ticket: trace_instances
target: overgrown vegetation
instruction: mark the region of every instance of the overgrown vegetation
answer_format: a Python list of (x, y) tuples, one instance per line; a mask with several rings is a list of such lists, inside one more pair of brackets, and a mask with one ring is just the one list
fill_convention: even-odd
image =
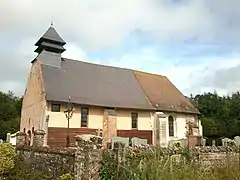
[(193, 180), (227, 180), (240, 179), (240, 170), (237, 162), (230, 159), (225, 159), (222, 163), (218, 163), (211, 167), (206, 168), (202, 168), (192, 154), (190, 154), (188, 150), (182, 149), (182, 156), (173, 156), (167, 155), (160, 149), (148, 149), (150, 150), (127, 151), (125, 158), (119, 162), (120, 159), (116, 157), (112, 151), (106, 151), (103, 156), (102, 167), (100, 173), (100, 179), (105, 180)]
[(74, 180), (75, 179), (73, 175), (69, 173), (65, 173), (67, 174), (64, 174), (60, 176), (60, 180)]
[(4, 144), (0, 144), (0, 176), (4, 175), (10, 172), (11, 169), (13, 169), (14, 165), (15, 154), (15, 150), (11, 144), (5, 143)]

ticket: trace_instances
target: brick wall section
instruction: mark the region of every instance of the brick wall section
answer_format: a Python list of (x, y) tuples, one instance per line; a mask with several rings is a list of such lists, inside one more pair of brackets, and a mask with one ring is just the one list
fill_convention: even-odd
[[(67, 132), (67, 128), (57, 128), (49, 127), (48, 130), (48, 146), (53, 147), (66, 147), (66, 140)], [(69, 130), (70, 146), (75, 146), (75, 138), (77, 135), (88, 134), (92, 134), (96, 135), (97, 129), (83, 128), (70, 128)]]
[(202, 136), (197, 136), (189, 135), (189, 147), (191, 148), (196, 146), (200, 146), (203, 145), (203, 140)]
[[(53, 147), (65, 147), (66, 145), (66, 138), (67, 128), (61, 128), (49, 127), (48, 130), (48, 146)], [(124, 137), (130, 137), (130, 141), (132, 137), (135, 137), (147, 139), (149, 144), (152, 144), (152, 131), (150, 130), (117, 130), (117, 136)], [(97, 135), (97, 133), (98, 129), (82, 128), (70, 128), (69, 130), (70, 142), (70, 146), (75, 146), (75, 136), (85, 134), (90, 134)]]

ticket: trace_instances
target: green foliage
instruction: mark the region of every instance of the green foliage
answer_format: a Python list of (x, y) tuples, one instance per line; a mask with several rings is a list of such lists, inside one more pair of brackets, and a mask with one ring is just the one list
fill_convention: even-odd
[(198, 108), (201, 113), (200, 119), (201, 119), (205, 136), (209, 138), (214, 138), (227, 137), (232, 138), (235, 136), (240, 135), (240, 93), (238, 92), (234, 93), (230, 96), (220, 97), (216, 92), (214, 93), (206, 93), (202, 95), (196, 95), (195, 97), (191, 96), (190, 101)]
[(9, 172), (14, 166), (15, 151), (14, 147), (10, 144), (6, 143), (2, 143), (4, 144), (0, 144), (0, 175), (3, 175), (9, 173)]
[(177, 148), (181, 148), (181, 146), (180, 142), (174, 142), (173, 146)]
[[(171, 155), (166, 155), (165, 149), (160, 148), (151, 149), (147, 150), (145, 149), (127, 150), (125, 153), (124, 159), (119, 158), (122, 156), (117, 157), (113, 151), (108, 151), (104, 152), (102, 161), (101, 162), (100, 176), (102, 180), (123, 180), (146, 179), (151, 179), (159, 176), (163, 174), (161, 166), (164, 167), (168, 166), (174, 161), (176, 166), (179, 162), (178, 157), (172, 161)], [(182, 148), (182, 152), (184, 160), (180, 161), (182, 163), (186, 164), (190, 163), (189, 159), (192, 160), (190, 154)]]
[(100, 172), (100, 179), (105, 180), (193, 180), (217, 180), (236, 179), (240, 179), (240, 174), (239, 167), (237, 162), (229, 159), (225, 159), (222, 162), (210, 167), (207, 169), (200, 166), (192, 154), (186, 149), (182, 149), (182, 156), (172, 156), (165, 154), (163, 150), (156, 148), (157, 149), (141, 150), (127, 151), (125, 158), (120, 163), (112, 151), (106, 151), (103, 156), (102, 165)]
[(49, 180), (51, 179), (45, 176), (40, 172), (36, 170), (35, 170), (23, 163), (23, 161), (20, 156), (16, 155), (15, 149), (11, 144), (7, 143), (2, 143), (4, 144), (0, 144), (0, 180), (2, 176), (3, 177), (7, 177), (4, 179), (13, 180)]
[(67, 174), (64, 174), (60, 176), (60, 180), (74, 180), (75, 179), (73, 175), (69, 173), (65, 173)]
[(10, 133), (14, 133), (19, 130), (20, 118), (21, 112), (22, 98), (17, 97), (16, 98), (12, 92), (4, 93), (0, 92), (0, 139), (6, 139), (6, 134), (10, 132)]

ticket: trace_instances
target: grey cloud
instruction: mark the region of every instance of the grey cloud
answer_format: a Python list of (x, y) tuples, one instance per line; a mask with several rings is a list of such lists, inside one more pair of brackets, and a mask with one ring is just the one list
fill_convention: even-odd
[(6, 91), (11, 90), (18, 95), (22, 95), (24, 90), (27, 79), (28, 74), (30, 69), (31, 61), (35, 57), (30, 54), (18, 51), (22, 48), (20, 48), (16, 47), (13, 45), (8, 47), (0, 48), (0, 64), (1, 62), (0, 69), (0, 91)]
[(23, 80), (25, 77), (26, 72), (30, 69), (28, 69), (31, 60), (29, 56), (18, 56), (11, 53), (7, 54), (3, 53), (0, 51), (1, 58), (0, 75), (0, 80), (1, 82), (5, 81), (9, 81), (13, 80), (18, 82)]
[(206, 68), (205, 68), (200, 71), (196, 72), (198, 76), (201, 71), (202, 75), (198, 78), (196, 78), (196, 74), (193, 74), (192, 80), (193, 79), (195, 79), (195, 81), (190, 88), (182, 90), (184, 91), (186, 95), (188, 95), (192, 93), (195, 94), (202, 93), (206, 91), (211, 91), (212, 93), (215, 89), (220, 95), (232, 94), (230, 93), (238, 91), (240, 90), (240, 65), (238, 65), (234, 67), (221, 69), (215, 70), (214, 69), (209, 67), (208, 71)]
[[(35, 0), (23, 0), (19, 1), (11, 0), (6, 1), (0, 1), (0, 37), (4, 37), (0, 44), (0, 89), (7, 89), (6, 86), (11, 87), (15, 86), (16, 88), (25, 87), (25, 85), (30, 66), (30, 62), (34, 57), (34, 44), (37, 40), (46, 30), (50, 24), (51, 20), (54, 20), (54, 25), (59, 33), (67, 43), (73, 42), (83, 49), (83, 54), (87, 51), (118, 45), (126, 37), (136, 29), (148, 32), (160, 43), (185, 40), (196, 36), (199, 42), (210, 42), (214, 41), (215, 43), (230, 42), (240, 45), (240, 23), (236, 17), (240, 17), (240, 0), (197, 0), (185, 1), (183, 5), (177, 6), (172, 4), (166, 3), (171, 1), (161, 0), (157, 1), (153, 0), (124, 0), (118, 1), (106, 0), (102, 0), (100, 4), (98, 0), (74, 0), (70, 1), (64, 0), (43, 0), (39, 1)], [(221, 87), (226, 86), (216, 80), (214, 75), (211, 81), (209, 79), (209, 86), (212, 82), (217, 87)], [(222, 79), (226, 78), (231, 79), (226, 74)], [(223, 76), (221, 71), (218, 75)]]
[(213, 86), (216, 88), (228, 89), (234, 91), (239, 90), (240, 88), (240, 65), (238, 65), (238, 66), (227, 69), (223, 69), (215, 71), (210, 77), (206, 77), (203, 79), (205, 79), (203, 83), (201, 84), (204, 86)]
[(227, 40), (236, 42), (240, 39), (238, 33), (240, 29), (239, 22), (236, 18), (240, 16), (240, 12), (238, 9), (240, 6), (240, 0), (197, 0), (187, 1), (181, 5), (168, 5), (170, 1), (162, 0), (157, 1), (153, 0), (145, 0), (141, 1), (137, 0), (124, 0), (120, 1), (104, 0), (100, 2), (95, 0), (88, 1), (84, 0), (72, 0), (71, 2), (64, 0), (60, 1), (54, 0), (49, 1), (47, 0), (38, 1), (32, 0), (23, 0), (19, 3), (10, 0), (8, 1), (0, 2), (0, 22), (1, 26), (0, 33), (8, 35), (16, 34), (20, 36), (28, 36), (35, 37), (42, 33), (53, 19), (60, 33), (65, 37), (71, 39), (75, 38), (84, 49), (96, 49), (117, 44), (121, 42), (123, 38), (128, 35), (136, 29), (140, 29), (149, 32), (157, 39), (161, 42), (168, 41), (181, 41), (196, 36), (199, 40), (203, 42)]

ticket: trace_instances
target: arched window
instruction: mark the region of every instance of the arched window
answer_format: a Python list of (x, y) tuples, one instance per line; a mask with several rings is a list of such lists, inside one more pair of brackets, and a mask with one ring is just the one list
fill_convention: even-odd
[(174, 136), (174, 121), (173, 116), (169, 116), (168, 119), (169, 132), (169, 136)]

